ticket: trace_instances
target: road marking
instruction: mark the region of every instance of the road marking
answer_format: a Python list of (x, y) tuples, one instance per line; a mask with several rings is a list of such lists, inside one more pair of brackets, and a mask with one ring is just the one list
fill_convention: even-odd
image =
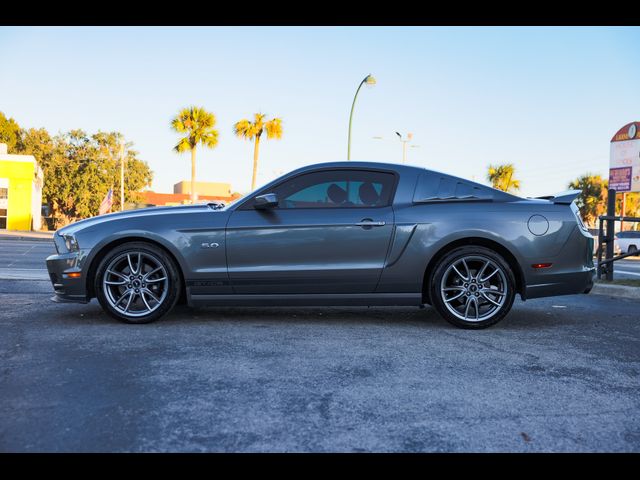
[(636, 276), (640, 276), (640, 273), (638, 273), (627, 271), (620, 270), (614, 269), (614, 275), (615, 273), (619, 273), (626, 274)]
[[(21, 256), (25, 256), (28, 253), (35, 248), (35, 245), (33, 245), (27, 250), (23, 253), (22, 252)], [(19, 259), (17, 259), (8, 265), (8, 267), (12, 267)]]

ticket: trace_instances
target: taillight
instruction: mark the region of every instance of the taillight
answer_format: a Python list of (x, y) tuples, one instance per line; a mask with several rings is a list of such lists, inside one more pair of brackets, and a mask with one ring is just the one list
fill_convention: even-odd
[(572, 202), (571, 207), (571, 209), (574, 215), (579, 226), (583, 231), (588, 232), (588, 228), (585, 225), (580, 215), (580, 214), (579, 210), (575, 204), (575, 202)]

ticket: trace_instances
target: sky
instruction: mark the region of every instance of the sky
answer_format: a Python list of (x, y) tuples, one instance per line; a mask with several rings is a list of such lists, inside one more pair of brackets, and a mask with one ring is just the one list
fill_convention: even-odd
[(402, 27), (0, 27), (0, 111), (13, 118), (24, 128), (43, 127), (53, 134), (79, 128), (88, 132), (121, 131), (154, 172), (153, 191), (172, 192), (173, 184), (190, 178), (190, 156), (171, 151), (180, 136), (169, 128), (172, 117), (183, 107), (199, 105), (216, 114), (219, 142), (215, 149), (198, 148), (196, 173), (199, 181), (230, 182), (233, 190), (244, 193), (250, 189), (253, 155), (252, 144), (233, 135), (233, 124), (258, 112), (283, 118), (283, 139), (261, 141), (258, 185), (304, 165), (346, 159), (349, 113), (356, 89), (363, 78), (372, 73), (377, 85), (360, 89), (353, 118), (351, 159), (381, 162), (402, 162), (402, 145), (394, 132), (412, 133), (414, 148), (407, 148), (407, 163), (485, 183), (489, 163), (514, 163), (523, 196), (542, 196), (565, 190), (569, 181), (589, 171), (607, 176), (610, 138), (621, 126), (640, 119), (640, 27)]

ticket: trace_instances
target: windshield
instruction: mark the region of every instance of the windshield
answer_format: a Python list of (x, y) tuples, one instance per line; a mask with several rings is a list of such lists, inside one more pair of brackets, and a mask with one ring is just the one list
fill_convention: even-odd
[(238, 204), (243, 202), (256, 193), (261, 190), (271, 186), (279, 182), (283, 178), (290, 174), (285, 174), (265, 184), (260, 186), (252, 191), (236, 199), (221, 209), (223, 210), (227, 210), (234, 207)]
[(244, 195), (236, 199), (230, 203), (219, 208), (221, 210), (226, 210), (245, 200), (248, 196), (252, 194), (254, 192), (250, 192), (250, 193)]

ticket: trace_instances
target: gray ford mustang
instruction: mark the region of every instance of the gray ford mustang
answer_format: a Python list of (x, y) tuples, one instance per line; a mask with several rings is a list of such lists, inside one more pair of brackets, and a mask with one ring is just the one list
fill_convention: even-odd
[(589, 292), (593, 284), (593, 238), (583, 224), (573, 199), (581, 192), (572, 191), (552, 197), (525, 199), (450, 175), (411, 166), (366, 162), (338, 162), (308, 166), (286, 174), (227, 206), (216, 204), (150, 208), (105, 215), (76, 222), (57, 231), (54, 236), (57, 253), (46, 259), (55, 294), (53, 301), (87, 302), (95, 296), (109, 314), (128, 323), (152, 322), (170, 311), (180, 299), (191, 305), (265, 306), (270, 305), (431, 305), (449, 322), (462, 328), (481, 328), (493, 325), (508, 314), (517, 293), (522, 299)]

